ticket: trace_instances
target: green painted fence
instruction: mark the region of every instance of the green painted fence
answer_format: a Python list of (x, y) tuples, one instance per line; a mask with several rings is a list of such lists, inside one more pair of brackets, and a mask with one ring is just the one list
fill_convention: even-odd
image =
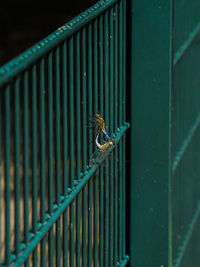
[[(102, 0), (84, 12), (15, 59), (0, 68), (0, 218), (0, 266), (95, 266), (167, 267), (200, 266), (200, 167), (198, 156), (200, 149), (199, 133), (200, 117), (200, 62), (199, 58), (200, 6), (199, 1), (179, 0), (158, 1), (140, 0)], [(105, 118), (107, 130), (115, 141), (115, 145), (109, 149), (109, 153), (102, 154), (95, 163), (91, 164), (92, 155), (97, 152), (94, 141), (96, 133), (91, 128), (90, 119), (98, 112)]]
[[(0, 96), (1, 108), (0, 112), (1, 202), (1, 223), (0, 228), (1, 238), (1, 266), (124, 266), (128, 260), (125, 251), (125, 134), (129, 126), (126, 122), (125, 109), (126, 104), (125, 85), (125, 38), (126, 2), (122, 0), (116, 1), (100, 1), (27, 51), (4, 66), (0, 70)], [(90, 165), (91, 157), (96, 150), (95, 145), (95, 132), (88, 127), (90, 123), (89, 118), (93, 117), (98, 111), (105, 119), (107, 130), (115, 142), (115, 146), (109, 149), (109, 153), (104, 153), (95, 164)]]
[(129, 41), (131, 44), (130, 79), (131, 93), (131, 152), (130, 207), (130, 254), (131, 266), (172, 266), (177, 267), (192, 266), (196, 267), (200, 265), (200, 166), (199, 162), (200, 140), (200, 59), (199, 55), (200, 51), (199, 41), (200, 35), (200, 6), (199, 1), (178, 0), (160, 1), (153, 1), (144, 0), (140, 1), (131, 1), (129, 8), (130, 12), (129, 16), (131, 23), (130, 31), (132, 36)]

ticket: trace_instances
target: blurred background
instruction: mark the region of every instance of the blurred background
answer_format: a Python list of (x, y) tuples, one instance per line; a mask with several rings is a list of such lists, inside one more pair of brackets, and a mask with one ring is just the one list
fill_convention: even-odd
[(34, 1), (24, 1), (9, 0), (4, 2), (6, 3), (0, 9), (0, 66), (4, 65), (4, 64), (24, 51), (37, 42), (44, 38), (55, 30), (86, 9), (98, 1), (96, 0), (87, 0), (83, 1), (79, 0), (67, 1), (57, 1), (54, 4), (50, 3), (46, 4), (45, 1), (41, 6), (41, 1), (36, 0)]

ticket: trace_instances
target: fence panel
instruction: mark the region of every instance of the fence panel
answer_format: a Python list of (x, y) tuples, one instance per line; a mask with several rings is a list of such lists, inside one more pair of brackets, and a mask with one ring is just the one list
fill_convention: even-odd
[[(46, 38), (0, 69), (0, 94), (1, 108), (0, 112), (1, 204), (1, 219), (0, 224), (1, 240), (1, 266), (19, 266), (23, 264), (27, 266), (69, 266), (125, 266), (129, 259), (125, 254), (125, 133), (129, 126), (126, 122), (125, 109), (126, 102), (125, 71), (125, 49), (126, 41), (125, 26), (126, 0), (113, 1), (100, 1)], [(95, 162), (91, 161), (92, 154), (97, 151), (94, 140), (97, 134), (88, 127), (89, 121), (96, 113), (100, 113), (105, 119), (107, 130), (116, 143), (107, 153), (103, 153)]]
[(199, 178), (200, 172), (199, 160), (198, 160), (200, 148), (199, 136), (200, 132), (200, 75), (199, 77), (200, 66), (199, 61), (200, 51), (198, 43), (200, 39), (199, 28), (200, 30), (200, 18), (199, 20), (200, 5), (198, 1), (194, 1), (192, 5), (187, 1), (174, 1), (174, 39), (173, 44), (174, 48), (173, 61), (173, 87), (172, 91), (173, 103), (172, 152), (173, 160), (172, 171), (174, 188), (173, 197), (174, 201), (173, 214), (173, 266), (199, 266), (200, 262), (199, 256), (200, 250), (199, 240), (200, 234), (200, 182)]
[(200, 67), (199, 58), (200, 52), (199, 48), (200, 28), (199, 19), (200, 5), (198, 1), (193, 2), (180, 0), (176, 1), (155, 2), (145, 1), (131, 1), (131, 50), (130, 82), (132, 91), (131, 96), (131, 124), (136, 126), (131, 128), (131, 159), (130, 202), (131, 208), (130, 225), (132, 225), (130, 239), (130, 258), (131, 266), (199, 266), (200, 262), (199, 258), (200, 248), (199, 243), (200, 229), (200, 182), (199, 178), (200, 170), (198, 157), (200, 149), (199, 136), (200, 114), (200, 77), (199, 73)]

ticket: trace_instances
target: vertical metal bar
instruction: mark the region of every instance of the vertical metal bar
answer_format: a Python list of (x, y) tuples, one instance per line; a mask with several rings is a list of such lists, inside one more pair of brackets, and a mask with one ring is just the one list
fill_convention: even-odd
[[(77, 180), (79, 180), (81, 175), (80, 170), (80, 163), (81, 165), (80, 158), (81, 149), (80, 146), (80, 138), (81, 140), (80, 131), (80, 32), (77, 32), (76, 37), (76, 121), (77, 119), (76, 125), (77, 137), (76, 141), (77, 145), (76, 157), (77, 161), (76, 164), (76, 168)], [(81, 213), (80, 192), (77, 196), (76, 205), (76, 267), (80, 267), (81, 251), (80, 253), (81, 248), (80, 237), (80, 229), (81, 225), (80, 224), (81, 218)]]
[(104, 117), (104, 44), (103, 27), (103, 15), (101, 15), (99, 19), (99, 87), (100, 91), (99, 96), (99, 107), (101, 115)]
[(118, 260), (118, 147), (116, 147), (114, 153), (115, 162), (114, 163), (114, 256), (113, 263), (114, 261), (114, 266), (117, 266)]
[(76, 161), (77, 168), (76, 166), (77, 180), (81, 179), (80, 178), (80, 150), (80, 143), (81, 139), (80, 134), (80, 119), (81, 121), (80, 114), (80, 75), (80, 32), (77, 32), (76, 37), (76, 122), (77, 120), (76, 126), (76, 130), (77, 132), (76, 137), (77, 135), (76, 144), (77, 149), (76, 154)]
[(67, 208), (64, 212), (63, 217), (63, 266), (66, 267), (68, 266), (68, 210)]
[(69, 120), (70, 125), (69, 130), (69, 139), (70, 137), (69, 148), (70, 166), (70, 187), (73, 188), (74, 184), (74, 79), (73, 56), (74, 58), (73, 51), (73, 36), (71, 36), (69, 40), (69, 110), (70, 114), (69, 115)]
[[(93, 58), (94, 72), (94, 113), (95, 115), (98, 111), (98, 46), (97, 48), (98, 42), (98, 27), (97, 29), (98, 24), (96, 23), (98, 23), (97, 19), (95, 19), (93, 27), (93, 37), (94, 35), (93, 44), (94, 54)], [(97, 171), (94, 175), (94, 266), (98, 266), (98, 174)], [(97, 151), (96, 145), (95, 147), (95, 151)]]
[[(44, 58), (42, 58), (40, 62), (40, 88), (39, 92), (40, 100), (40, 215), (41, 223), (44, 223), (45, 219), (45, 179), (46, 181), (45, 172), (45, 87), (44, 66)], [(45, 237), (41, 242), (41, 255), (40, 259), (42, 267), (46, 262), (45, 241)]]
[[(47, 64), (48, 62), (48, 206), (49, 214), (51, 215), (53, 211), (53, 93), (52, 68), (52, 53), (51, 51), (48, 55)], [(50, 228), (48, 241), (49, 249), (48, 259), (49, 263), (49, 267), (53, 267), (54, 261), (54, 256), (53, 258), (54, 252), (54, 242), (53, 231), (53, 227)]]
[(122, 25), (123, 21), (122, 12), (122, 0), (120, 0), (119, 5), (119, 39), (119, 127), (123, 126), (122, 125), (122, 100), (123, 82), (123, 29)]
[(63, 82), (63, 162), (64, 160), (63, 167), (63, 181), (64, 193), (65, 197), (67, 195), (68, 177), (68, 167), (67, 169), (68, 163), (68, 159), (67, 154), (68, 150), (67, 143), (68, 138), (67, 133), (68, 122), (67, 109), (67, 45), (66, 40), (63, 45), (62, 50), (63, 59), (62, 64)]
[(52, 53), (51, 51), (48, 55), (48, 101), (48, 204), (49, 214), (51, 215), (53, 211), (53, 96), (52, 89), (53, 91), (52, 78)]
[[(37, 163), (37, 113), (37, 82), (36, 65), (33, 65), (32, 70), (32, 121), (32, 144), (31, 142), (32, 150), (32, 163), (31, 161), (32, 167), (32, 221), (33, 233), (36, 234), (38, 226), (38, 222), (37, 207), (38, 203), (37, 200), (38, 194), (37, 196), (38, 184), (37, 178), (38, 180)], [(37, 266), (38, 264), (38, 246), (33, 250), (33, 254), (32, 262), (33, 266)], [(41, 254), (41, 251), (39, 251), (39, 254)]]
[[(99, 181), (100, 185), (99, 196), (99, 239), (100, 237), (99, 246), (99, 266), (102, 267), (104, 266), (104, 258), (103, 254), (104, 248), (104, 185), (103, 174), (103, 170), (101, 167), (99, 170)], [(103, 35), (103, 16), (101, 15), (99, 19), (99, 90), (100, 94), (99, 99), (99, 105), (100, 113), (103, 117), (103, 95), (104, 85), (103, 81), (104, 75), (103, 70), (104, 66), (104, 62)]]
[(55, 135), (56, 149), (55, 147), (56, 157), (56, 203), (59, 204), (60, 202), (60, 184), (61, 180), (60, 175), (60, 51), (59, 47), (56, 47), (55, 54), (55, 124), (56, 128)]
[(123, 124), (126, 120), (126, 2), (127, 1), (123, 0), (122, 5), (122, 9), (123, 9), (122, 13), (123, 21), (122, 27), (123, 35), (123, 91), (122, 102), (123, 110), (122, 115), (123, 113), (122, 120)]
[(82, 266), (85, 267), (87, 266), (87, 254), (86, 250), (87, 246), (87, 235), (86, 233), (87, 231), (86, 226), (87, 228), (87, 224), (86, 209), (87, 209), (86, 198), (87, 190), (85, 185), (82, 192)]
[[(56, 146), (55, 150), (56, 156), (56, 160), (55, 158), (56, 164), (55, 168), (56, 170), (56, 204), (60, 204), (61, 199), (60, 198), (60, 185), (61, 181), (60, 172), (60, 51), (59, 47), (56, 47), (55, 54), (55, 124), (56, 128), (55, 133), (55, 140)], [(61, 236), (60, 231), (61, 225), (60, 216), (56, 222), (56, 266), (60, 266), (61, 264)]]
[[(73, 61), (74, 57), (73, 46), (74, 45), (73, 36), (71, 36), (69, 40), (69, 113), (70, 111), (69, 118), (69, 124), (70, 122), (69, 131), (69, 147), (70, 167), (70, 187), (73, 188), (74, 184), (74, 72)], [(70, 266), (74, 266), (74, 200), (70, 205)]]
[(119, 204), (118, 203), (119, 208), (119, 215), (118, 219), (119, 223), (119, 253), (118, 251), (119, 257), (119, 261), (123, 260), (122, 259), (122, 225), (122, 206), (122, 139), (119, 143), (119, 150), (118, 148), (119, 156), (119, 168), (118, 172), (119, 186), (119, 200), (118, 198)]
[[(36, 234), (37, 230), (37, 199), (38, 195), (37, 193), (38, 189), (38, 185), (37, 180), (38, 182), (37, 167), (37, 79), (36, 68), (36, 64), (34, 64), (32, 68), (32, 215), (32, 221), (33, 233)], [(33, 265), (36, 266), (38, 261), (37, 258), (37, 250), (36, 248), (33, 252)]]
[(87, 168), (87, 148), (85, 144), (87, 143), (86, 136), (86, 106), (87, 102), (86, 95), (86, 32), (85, 27), (82, 31), (82, 139), (83, 149), (82, 147), (83, 153), (82, 157), (83, 165), (83, 174), (86, 172)]
[[(62, 48), (63, 54), (62, 68), (63, 74), (63, 188), (64, 186), (63, 192), (65, 197), (67, 195), (68, 175), (68, 163), (67, 150), (68, 152), (67, 143), (67, 137), (68, 139), (67, 132), (67, 128), (68, 124), (67, 117), (67, 45), (66, 40), (63, 45), (63, 50)], [(64, 212), (63, 217), (63, 266), (66, 267), (68, 266), (68, 213), (67, 208)]]
[(115, 17), (115, 30), (114, 28), (115, 34), (114, 52), (115, 62), (115, 71), (114, 69), (115, 77), (115, 91), (114, 89), (115, 97), (114, 107), (115, 121), (114, 119), (115, 131), (119, 130), (118, 129), (118, 103), (119, 79), (119, 71), (118, 73), (119, 65), (119, 42), (118, 25), (119, 21), (118, 8), (118, 2), (115, 6), (115, 13), (114, 11)]
[[(122, 124), (122, 99), (123, 81), (123, 56), (122, 52), (123, 46), (123, 37), (122, 18), (122, 1), (120, 1), (119, 4), (119, 125), (121, 128)], [(119, 261), (123, 260), (122, 259), (122, 226), (123, 228), (122, 222), (123, 218), (122, 217), (122, 173), (122, 141), (120, 141), (118, 147), (119, 145)]]
[(114, 39), (113, 22), (114, 16), (113, 11), (113, 7), (111, 7), (109, 15), (110, 32), (109, 33), (110, 44), (109, 49), (110, 60), (109, 71), (109, 80), (110, 92), (109, 96), (110, 110), (110, 126), (109, 126), (111, 134), (109, 135), (112, 135), (114, 126), (113, 118), (114, 100), (114, 92), (113, 94), (114, 86), (114, 60), (113, 56), (114, 52), (113, 53), (114, 48), (113, 39)]
[[(83, 165), (83, 173), (85, 173), (87, 169), (87, 151), (86, 142), (87, 144), (86, 135), (86, 85), (86, 30), (87, 29), (83, 28), (82, 33), (82, 136), (83, 134), (82, 139), (83, 149), (82, 147), (83, 153), (82, 157)], [(86, 239), (87, 238), (86, 231), (86, 220), (87, 222), (86, 213), (86, 207), (87, 209), (86, 200), (86, 192), (87, 194), (86, 186), (84, 186), (82, 193), (82, 266), (85, 267), (87, 266), (87, 259), (86, 250), (87, 246)]]
[(109, 61), (109, 26), (108, 15), (108, 11), (106, 11), (104, 17), (104, 79), (105, 101), (105, 120), (107, 125), (109, 126), (109, 66), (110, 68)]
[[(88, 83), (88, 117), (92, 117), (92, 107), (93, 103), (92, 98), (92, 25), (91, 22), (88, 26), (88, 34), (87, 38), (88, 52), (88, 61), (87, 59), (88, 65), (88, 73), (87, 77)], [(88, 266), (92, 266), (92, 179), (90, 179), (88, 183)], [(89, 150), (88, 148), (89, 156), (93, 155), (92, 154), (92, 133), (90, 130), (88, 136), (89, 146)]]
[(40, 205), (41, 205), (40, 211), (41, 221), (43, 223), (45, 219), (45, 102), (44, 98), (45, 94), (44, 73), (44, 58), (42, 58), (40, 62), (40, 88), (39, 92), (40, 102), (40, 195), (41, 201)]
[[(87, 57), (88, 55), (87, 62), (87, 79), (88, 97), (88, 116), (91, 117), (92, 117), (92, 96), (92, 27), (91, 22), (88, 26), (87, 31), (87, 52), (88, 50)], [(92, 153), (92, 133), (93, 132), (89, 131), (88, 136), (88, 151), (89, 157)]]
[[(108, 11), (106, 11), (104, 17), (104, 78), (105, 98), (105, 120), (108, 126), (109, 124), (109, 42), (108, 15)], [(104, 266), (109, 266), (109, 248), (110, 244), (109, 241), (109, 205), (106, 204), (109, 203), (109, 162), (110, 161), (106, 160), (105, 175), (105, 207), (105, 230), (104, 234), (105, 238), (104, 247), (104, 255), (105, 259)]]
[(80, 267), (81, 253), (81, 248), (80, 235), (81, 219), (81, 210), (80, 195), (80, 191), (77, 196), (76, 209), (76, 267)]
[(17, 258), (19, 253), (20, 237), (20, 171), (19, 173), (20, 167), (20, 117), (20, 113), (19, 109), (20, 105), (19, 100), (19, 80), (20, 79), (16, 78), (14, 86), (14, 137), (14, 158), (15, 178), (15, 250), (16, 256)]
[[(114, 163), (114, 253), (114, 266), (117, 266), (118, 256), (118, 146), (117, 146), (114, 151), (114, 156), (115, 160)], [(115, 30), (114, 50), (115, 66), (114, 70), (115, 80), (114, 101), (114, 120), (115, 132), (118, 128), (118, 2), (115, 6), (114, 15), (115, 13), (115, 27), (114, 32)]]
[(125, 229), (126, 231), (125, 227), (126, 209), (126, 200), (125, 196), (126, 182), (125, 184), (126, 178), (126, 148), (125, 150), (126, 142), (126, 138), (124, 135), (122, 138), (122, 220), (123, 218), (122, 225), (122, 238), (123, 236), (122, 245), (122, 254), (124, 257), (125, 253), (125, 248), (126, 250), (125, 244), (126, 240), (125, 239), (125, 233), (126, 235)]
[[(126, 120), (126, 2), (127, 1), (123, 0), (122, 5), (122, 13), (123, 23), (122, 27), (123, 31), (123, 83), (122, 102), (122, 123), (124, 124)], [(122, 214), (123, 219), (122, 236), (123, 236), (122, 253), (123, 257), (125, 255), (126, 245), (125, 247), (126, 241), (126, 204), (126, 181), (126, 148), (126, 138), (127, 137), (123, 136), (122, 141), (122, 145), (123, 161), (122, 159), (123, 164), (122, 169), (123, 167), (123, 173), (122, 178), (123, 176), (122, 187), (122, 195), (123, 195), (122, 199), (123, 205), (122, 204), (123, 216)]]
[(88, 266), (92, 266), (92, 181), (93, 183), (92, 177), (89, 181), (88, 186)]
[(74, 199), (70, 205), (70, 267), (73, 267), (74, 265), (74, 220), (75, 222), (74, 215)]
[[(109, 76), (110, 86), (110, 135), (114, 134), (113, 133), (113, 111), (114, 107), (113, 102), (114, 101), (113, 96), (113, 87), (114, 75), (113, 77), (114, 70), (113, 63), (114, 65), (113, 52), (113, 47), (114, 49), (113, 40), (114, 36), (113, 27), (113, 18), (114, 20), (113, 13), (113, 7), (111, 7), (109, 15), (110, 33), (109, 32), (110, 44), (110, 52), (109, 50), (110, 56), (110, 78)], [(109, 266), (112, 266), (113, 264), (113, 244), (114, 246), (113, 239), (113, 221), (114, 223), (113, 216), (113, 211), (114, 207), (113, 202), (114, 195), (113, 188), (114, 184), (113, 170), (113, 158), (111, 158), (110, 163), (110, 170), (109, 168), (110, 176), (109, 194), (110, 200), (110, 206), (109, 204), (110, 211), (110, 215), (109, 234), (109, 238), (110, 246), (109, 244), (110, 249), (109, 262)]]
[[(29, 126), (28, 115), (29, 111), (28, 96), (28, 89), (29, 91), (28, 84), (28, 71), (25, 71), (23, 79), (23, 87), (24, 85), (23, 92), (23, 143), (23, 156), (24, 180), (24, 238), (26, 246), (28, 244), (29, 228)], [(27, 260), (25, 264), (27, 266), (29, 266), (29, 261)]]
[(10, 267), (10, 85), (7, 85), (5, 89), (5, 139), (5, 187), (5, 239), (5, 255), (6, 265)]

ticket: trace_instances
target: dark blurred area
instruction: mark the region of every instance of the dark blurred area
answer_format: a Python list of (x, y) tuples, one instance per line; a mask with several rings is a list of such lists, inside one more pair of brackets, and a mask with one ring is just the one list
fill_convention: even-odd
[(66, 23), (74, 17), (79, 14), (92, 5), (98, 1), (90, 0), (86, 1), (82, 0), (64, 1), (54, 1), (54, 4), (50, 3), (46, 3), (41, 1), (24, 1), (8, 0), (0, 9), (0, 66), (1, 66), (27, 49), (31, 46), (45, 37), (50, 34), (58, 28)]

